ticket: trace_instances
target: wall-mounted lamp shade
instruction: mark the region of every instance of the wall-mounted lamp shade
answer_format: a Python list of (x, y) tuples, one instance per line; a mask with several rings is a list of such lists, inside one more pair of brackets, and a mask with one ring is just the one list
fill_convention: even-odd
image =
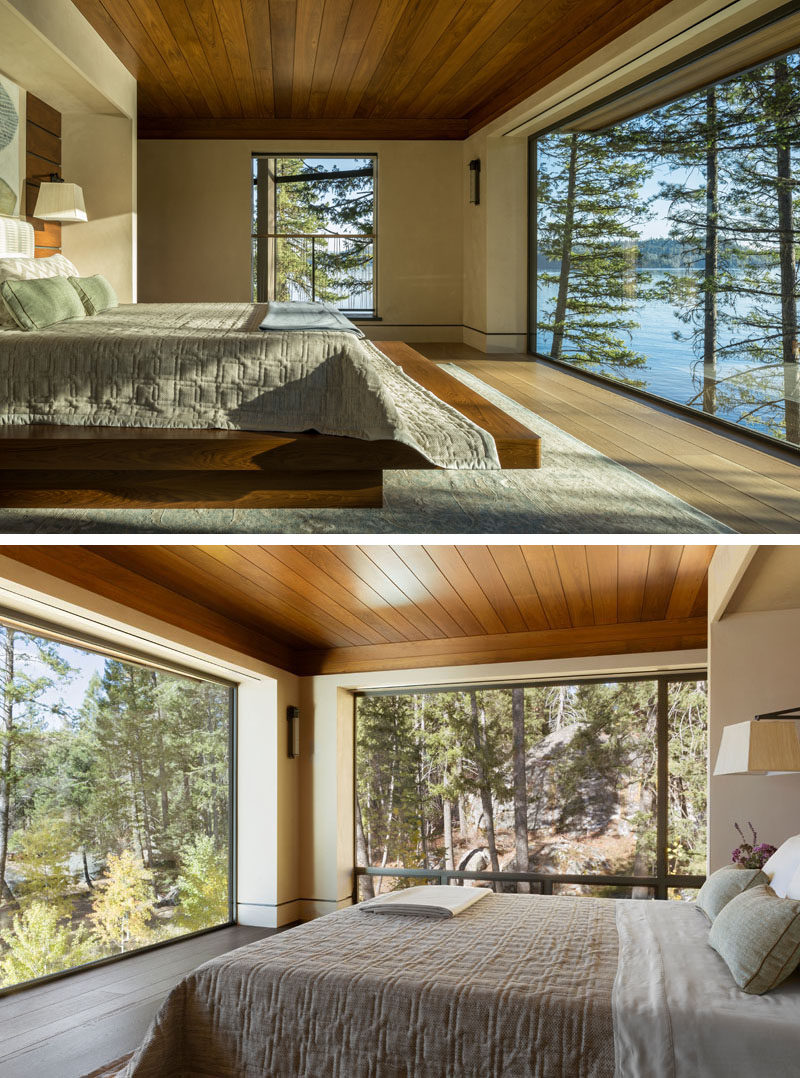
[(300, 754), (300, 711), (298, 707), (294, 706), (287, 706), (287, 713), (288, 737), (288, 756), (291, 758), (297, 758)]
[(83, 192), (80, 186), (72, 183), (62, 182), (41, 182), (35, 209), (33, 216), (37, 219), (64, 222), (83, 222), (87, 221)]
[(470, 178), (470, 192), (469, 199), (471, 203), (476, 205), (480, 203), (480, 180), (481, 164), (480, 159), (475, 159), (469, 162)]
[(767, 774), (800, 772), (800, 739), (794, 722), (767, 721), (750, 721), (729, 725), (724, 728), (713, 775), (736, 774)]

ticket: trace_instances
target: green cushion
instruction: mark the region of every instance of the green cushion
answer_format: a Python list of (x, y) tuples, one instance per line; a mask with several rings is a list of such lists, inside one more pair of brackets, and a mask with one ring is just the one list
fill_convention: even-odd
[(93, 276), (84, 278), (74, 277), (69, 278), (70, 283), (78, 293), (86, 312), (90, 316), (118, 306), (118, 299), (110, 283), (102, 275), (98, 274)]
[(709, 943), (724, 959), (737, 985), (747, 993), (761, 994), (775, 988), (794, 972), (800, 961), (800, 901), (777, 897), (769, 886), (761, 885), (745, 891), (730, 900), (714, 920), (709, 933)]
[(40, 329), (64, 321), (85, 318), (85, 311), (80, 299), (66, 277), (47, 278), (26, 280), (5, 280), (0, 285), (0, 297), (17, 326), (25, 331)]
[(697, 903), (712, 923), (726, 904), (737, 895), (755, 886), (769, 884), (769, 879), (761, 869), (749, 869), (733, 865), (727, 865), (711, 874), (703, 885), (696, 899)]

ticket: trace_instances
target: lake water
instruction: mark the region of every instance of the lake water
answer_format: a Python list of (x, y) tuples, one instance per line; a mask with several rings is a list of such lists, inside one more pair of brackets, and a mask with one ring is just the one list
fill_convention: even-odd
[[(756, 365), (750, 359), (721, 358), (715, 367), (704, 368), (704, 364), (694, 355), (690, 341), (675, 341), (673, 335), (677, 330), (686, 335), (690, 328), (676, 317), (676, 308), (666, 302), (649, 301), (633, 304), (629, 316), (638, 322), (638, 327), (631, 333), (629, 344), (633, 350), (647, 357), (646, 365), (617, 371), (605, 364), (596, 368), (597, 372), (622, 381), (629, 381), (654, 394), (704, 411), (704, 386), (706, 410), (720, 417), (787, 441), (785, 415), (785, 398), (800, 402), (800, 372), (791, 369), (792, 387), (786, 389), (783, 366)], [(538, 282), (539, 315), (551, 308), (557, 285)], [(537, 351), (544, 355), (549, 355), (552, 334), (539, 331), (537, 335)], [(720, 344), (728, 344), (734, 339), (723, 327), (720, 333)], [(666, 275), (665, 271), (648, 270), (653, 284)], [(738, 313), (746, 312), (746, 303), (740, 302)], [(800, 443), (796, 430), (790, 441)]]

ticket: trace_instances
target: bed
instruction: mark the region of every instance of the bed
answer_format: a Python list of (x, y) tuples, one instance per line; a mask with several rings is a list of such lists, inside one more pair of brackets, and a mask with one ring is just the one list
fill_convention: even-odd
[[(384, 470), (444, 468), (479, 470), (539, 467), (539, 437), (402, 343), (378, 346), (344, 331), (265, 333), (260, 330), (266, 304), (125, 304), (97, 315), (32, 332), (0, 327), (0, 454), (3, 463), (0, 503), (6, 506), (381, 506)], [(32, 252), (32, 231), (27, 223), (0, 219), (0, 258)]]
[(746, 1078), (797, 1073), (800, 981), (797, 973), (767, 996), (746, 995), (736, 987), (723, 960), (708, 945), (709, 921), (693, 903), (619, 901), (582, 897), (491, 894), (451, 920), (380, 916), (353, 906), (207, 962), (171, 992), (123, 1075), (128, 1078), (250, 1078), (265, 1076), (404, 1078), (486, 1078), (493, 1075), (580, 1078)]

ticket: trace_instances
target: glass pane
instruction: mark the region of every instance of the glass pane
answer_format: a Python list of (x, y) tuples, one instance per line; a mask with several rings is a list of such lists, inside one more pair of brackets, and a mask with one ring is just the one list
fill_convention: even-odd
[(525, 690), (526, 754), (530, 870), (565, 874), (652, 875), (655, 870), (656, 806), (656, 731), (658, 704), (657, 683), (652, 681), (529, 688)]
[[(655, 872), (657, 682), (650, 681), (362, 697), (357, 706), (357, 858), (360, 865), (588, 875), (651, 875)], [(510, 882), (497, 887), (513, 891), (518, 887)]]
[(668, 888), (668, 899), (676, 901), (691, 902), (695, 902), (700, 888)]
[(375, 203), (375, 166), (373, 157), (259, 157), (254, 159), (254, 231), (260, 235), (254, 257), (255, 294), (259, 300), (328, 302), (353, 315), (374, 313), (375, 245), (374, 229)]
[(800, 53), (792, 53), (646, 114), (600, 131), (565, 130), (544, 136), (537, 142), (537, 300), (534, 350), (794, 444), (800, 444), (800, 382), (796, 256), (800, 203), (793, 191), (800, 150)]
[(668, 860), (668, 872), (677, 875), (706, 875), (707, 784), (708, 766), (708, 716), (707, 683), (703, 681), (670, 682), (668, 687), (669, 751)]
[(644, 900), (652, 900), (656, 897), (654, 890), (646, 887), (639, 887), (635, 888), (610, 885), (604, 886), (556, 884), (553, 890), (553, 894), (564, 895), (575, 895), (604, 898)]
[(0, 693), (7, 750), (0, 762), (0, 781), (10, 793), (9, 844), (0, 847), (5, 883), (0, 911), (0, 985), (5, 987), (229, 921), (229, 765), (230, 691), (221, 685), (187, 679), (103, 656), (0, 625)]

